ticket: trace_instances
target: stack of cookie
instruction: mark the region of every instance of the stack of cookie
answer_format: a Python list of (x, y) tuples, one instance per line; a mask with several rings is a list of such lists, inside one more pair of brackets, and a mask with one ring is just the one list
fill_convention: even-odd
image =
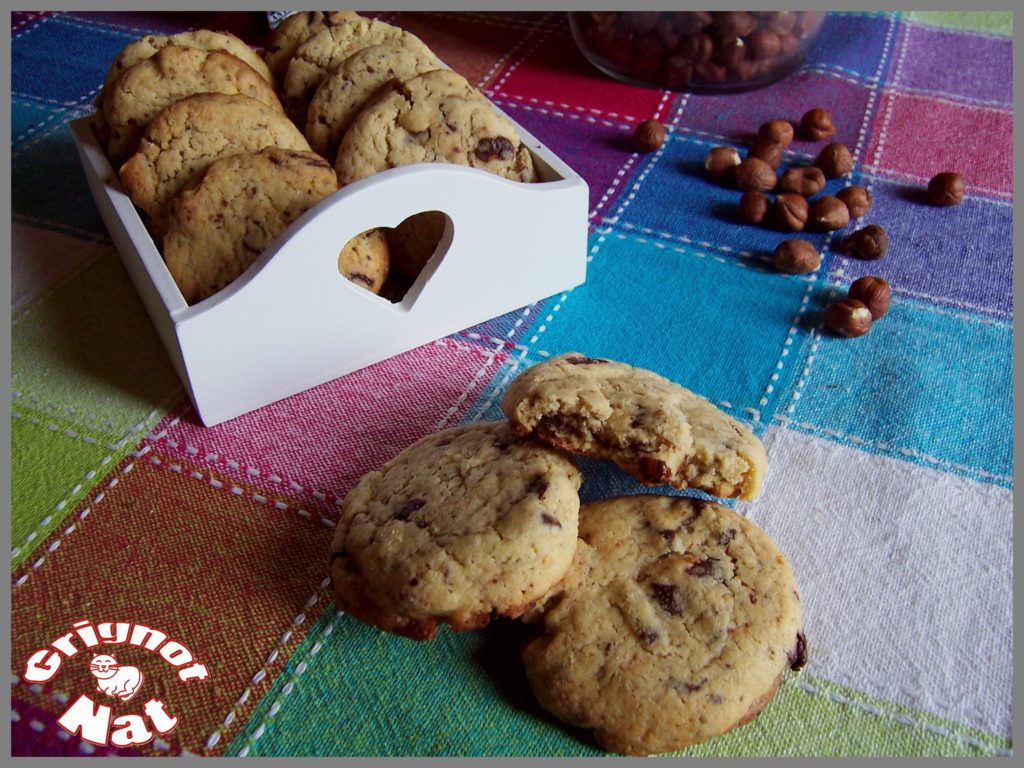
[[(231, 34), (202, 29), (171, 36), (149, 35), (126, 46), (113, 61), (97, 99), (96, 130), (129, 196), (140, 210), (170, 272), (189, 304), (200, 301), (232, 282), (299, 216), (339, 187), (390, 167), (424, 161), (465, 164), (520, 181), (534, 181), (533, 161), (513, 125), (462, 77), (447, 69), (418, 38), (394, 26), (347, 11), (311, 11), (290, 15), (270, 34), (262, 56)], [(369, 229), (345, 245), (337, 259), (340, 273), (363, 288), (398, 300), (433, 253), (446, 225), (444, 213), (431, 211), (409, 218), (394, 230)]]
[(540, 703), (562, 721), (592, 730), (604, 749), (630, 754), (664, 753), (703, 741), (753, 719), (775, 694), (785, 668), (800, 669), (806, 654), (798, 592), (788, 562), (764, 532), (722, 504), (678, 496), (643, 495), (579, 504), (582, 475), (572, 458), (574, 454), (613, 461), (645, 484), (697, 489), (713, 496), (749, 499), (757, 495), (768, 462), (761, 442), (745, 427), (701, 397), (656, 374), (621, 363), (569, 353), (528, 368), (512, 382), (501, 403), (508, 422), (473, 423), (429, 435), (360, 480), (346, 496), (329, 556), (336, 605), (360, 620), (419, 641), (432, 639), (442, 622), (459, 631), (482, 628), (494, 617), (520, 618), (534, 629), (522, 652), (529, 681)]

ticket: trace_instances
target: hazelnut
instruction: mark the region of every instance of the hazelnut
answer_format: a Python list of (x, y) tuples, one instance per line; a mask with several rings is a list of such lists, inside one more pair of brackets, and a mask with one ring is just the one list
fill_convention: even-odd
[(804, 114), (801, 119), (799, 130), (802, 138), (809, 141), (819, 141), (835, 134), (835, 127), (828, 112), (822, 108), (813, 108)]
[(823, 318), (826, 326), (836, 334), (847, 337), (858, 337), (864, 335), (870, 330), (872, 321), (872, 314), (864, 303), (856, 299), (847, 299), (830, 303), (825, 309)]
[(723, 37), (748, 35), (755, 27), (756, 21), (750, 13), (743, 11), (729, 11), (713, 13), (714, 19), (712, 24), (719, 36)]
[(744, 190), (752, 189), (766, 191), (773, 189), (778, 181), (775, 172), (769, 164), (757, 158), (748, 158), (735, 167), (735, 182), (737, 187)]
[(959, 173), (953, 172), (942, 172), (933, 177), (929, 182), (927, 189), (929, 201), (935, 205), (946, 206), (959, 204), (963, 198), (965, 187), (963, 179)]
[(705, 168), (713, 178), (724, 180), (730, 178), (736, 168), (741, 162), (739, 154), (734, 148), (721, 146), (712, 148), (706, 157)]
[(794, 135), (794, 130), (792, 124), (784, 120), (770, 120), (761, 125), (758, 134), (758, 138), (770, 140), (784, 147), (789, 146), (792, 142)]
[(781, 145), (769, 139), (759, 139), (752, 146), (747, 155), (748, 158), (756, 158), (762, 160), (775, 170), (781, 165), (783, 149)]
[(745, 221), (754, 224), (758, 224), (763, 221), (769, 208), (769, 201), (766, 195), (762, 192), (758, 190), (747, 190), (742, 195), (739, 202), (739, 215)]
[(634, 134), (634, 139), (637, 150), (644, 153), (648, 153), (660, 149), (664, 143), (666, 132), (665, 126), (651, 118), (640, 123), (636, 128)]
[(780, 178), (779, 187), (785, 192), (798, 194), (808, 197), (820, 192), (825, 187), (825, 176), (819, 168), (813, 167), (797, 167), (787, 169)]
[(760, 28), (749, 35), (747, 42), (751, 58), (758, 60), (771, 59), (778, 55), (781, 48), (781, 42), (778, 34), (768, 29)]
[(872, 197), (870, 192), (866, 188), (854, 185), (845, 188), (839, 191), (836, 196), (839, 199), (846, 205), (852, 219), (856, 219), (862, 217), (869, 211), (872, 201)]
[(840, 143), (830, 143), (821, 150), (814, 162), (814, 166), (822, 170), (826, 178), (832, 179), (847, 175), (853, 168), (853, 159), (847, 147)]
[(715, 59), (716, 63), (729, 68), (734, 67), (746, 58), (746, 45), (742, 38), (736, 37), (720, 41)]
[(808, 218), (808, 201), (799, 194), (791, 193), (783, 193), (776, 196), (772, 209), (772, 219), (779, 228), (790, 231), (800, 231), (804, 229)]
[(807, 241), (796, 239), (788, 239), (781, 242), (773, 252), (773, 264), (779, 271), (791, 274), (802, 274), (814, 271), (821, 264), (821, 257), (814, 245)]
[(837, 197), (827, 195), (817, 199), (811, 204), (809, 212), (809, 223), (818, 230), (827, 231), (838, 230), (848, 225), (850, 219), (849, 212), (845, 205)]
[(880, 319), (885, 315), (889, 307), (891, 298), (891, 290), (887, 281), (883, 278), (876, 276), (863, 276), (852, 283), (848, 292), (848, 298), (859, 300), (869, 309), (873, 321)]
[(864, 260), (876, 260), (882, 258), (887, 251), (888, 243), (887, 233), (880, 225), (872, 224), (855, 231), (849, 238), (849, 251), (854, 257)]

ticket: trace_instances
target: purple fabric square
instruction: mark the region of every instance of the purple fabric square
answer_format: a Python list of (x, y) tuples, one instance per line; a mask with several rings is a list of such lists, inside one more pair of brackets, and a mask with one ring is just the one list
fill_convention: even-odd
[(902, 57), (895, 85), (900, 88), (925, 90), (963, 98), (969, 101), (989, 101), (1007, 105), (1012, 105), (1012, 74), (1013, 68), (1012, 39), (918, 26), (909, 24), (905, 52)]
[(959, 206), (936, 207), (921, 201), (919, 187), (875, 179), (872, 185), (873, 205), (864, 222), (882, 224), (889, 236), (889, 250), (881, 260), (868, 262), (837, 256), (832, 263), (831, 278), (845, 283), (864, 275), (878, 275), (889, 281), (894, 292), (936, 304), (1008, 318), (1012, 316), (1012, 205), (969, 195)]

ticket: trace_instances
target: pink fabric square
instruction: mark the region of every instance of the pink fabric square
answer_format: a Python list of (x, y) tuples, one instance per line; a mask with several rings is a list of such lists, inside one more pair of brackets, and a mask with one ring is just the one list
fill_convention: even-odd
[(506, 71), (491, 87), (494, 97), (520, 99), (529, 103), (616, 121), (637, 122), (650, 118), (667, 119), (666, 111), (671, 101), (663, 91), (627, 85), (614, 80), (589, 63), (575, 44), (567, 27), (560, 25), (548, 34), (526, 48), (524, 57), (517, 63), (514, 58)]
[(169, 417), (152, 431), (150, 440), (162, 455), (180, 458), (184, 467), (205, 467), (217, 477), (230, 478), (273, 498), (286, 498), (328, 514), (360, 476), (378, 467), (420, 437), (442, 428), (455, 425), (508, 355), (452, 339), (442, 339), (213, 427), (202, 427), (191, 408), (180, 418)]
[(924, 183), (938, 172), (955, 171), (962, 175), (969, 192), (1007, 198), (1012, 195), (1013, 151), (1012, 143), (1013, 115), (1008, 109), (970, 105), (918, 95), (888, 93), (881, 96), (876, 114), (881, 116), (881, 125), (872, 131), (872, 144), (864, 159), (880, 174)]

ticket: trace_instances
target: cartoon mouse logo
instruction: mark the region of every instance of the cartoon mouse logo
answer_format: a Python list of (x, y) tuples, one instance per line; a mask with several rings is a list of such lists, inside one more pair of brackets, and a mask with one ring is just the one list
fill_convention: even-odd
[(90, 672), (98, 679), (97, 690), (104, 692), (109, 696), (118, 698), (123, 701), (129, 701), (136, 695), (140, 688), (144, 677), (142, 671), (136, 667), (119, 665), (115, 657), (111, 655), (95, 655), (90, 662)]

